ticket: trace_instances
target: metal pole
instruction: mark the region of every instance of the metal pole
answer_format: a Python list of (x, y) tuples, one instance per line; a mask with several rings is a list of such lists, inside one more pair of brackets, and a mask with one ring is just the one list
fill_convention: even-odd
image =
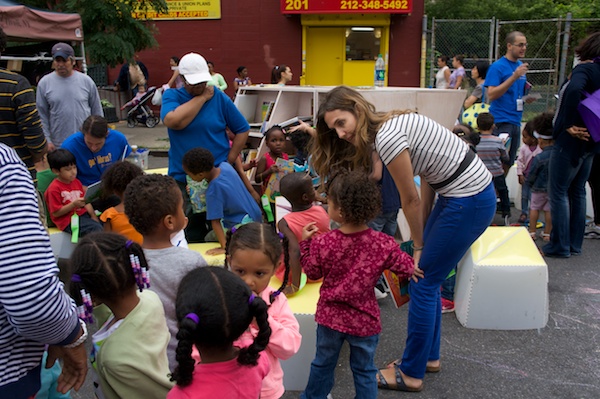
[(431, 44), (430, 65), (430, 80), (429, 87), (433, 88), (434, 84), (434, 78), (435, 80), (434, 73), (435, 55), (435, 17), (432, 17), (431, 39)]
[(81, 41), (82, 62), (82, 69), (83, 73), (87, 75), (87, 66), (85, 54), (84, 41)]
[(425, 72), (426, 74), (427, 48), (426, 50), (427, 44), (427, 15), (424, 15), (422, 21), (422, 32), (421, 53), (421, 57), (420, 76), (421, 74), (420, 83), (420, 88), (424, 88), (426, 83), (426, 79)]
[(500, 26), (500, 22), (502, 21), (496, 20), (496, 30), (494, 50), (494, 58), (496, 61), (499, 57), (498, 50), (499, 50), (499, 46)]
[(489, 47), (488, 59), (490, 66), (493, 62), (494, 50), (495, 36), (494, 34), (495, 30), (496, 20), (493, 16), (490, 24)]
[(568, 53), (569, 44), (570, 36), (570, 32), (572, 15), (569, 11), (566, 18), (565, 29), (563, 37), (562, 52), (560, 60), (560, 69), (558, 83), (558, 90), (562, 86), (565, 80), (566, 68), (566, 64)]

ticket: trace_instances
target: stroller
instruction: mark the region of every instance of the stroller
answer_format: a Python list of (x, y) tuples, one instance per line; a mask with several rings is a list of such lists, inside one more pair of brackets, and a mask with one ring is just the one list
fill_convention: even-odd
[(145, 124), (148, 128), (152, 128), (156, 126), (160, 121), (159, 117), (155, 116), (152, 110), (145, 104), (152, 98), (156, 91), (156, 87), (150, 87), (143, 96), (142, 96), (137, 104), (131, 107), (127, 114), (127, 126), (131, 128), (135, 127), (138, 123)]

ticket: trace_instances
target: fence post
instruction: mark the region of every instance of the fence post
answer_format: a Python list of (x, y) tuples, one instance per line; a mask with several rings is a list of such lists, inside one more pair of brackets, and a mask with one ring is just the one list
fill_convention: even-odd
[(435, 17), (432, 17), (431, 39), (431, 45), (430, 66), (430, 82), (429, 86), (433, 88), (434, 86), (435, 79), (434, 70), (434, 66), (436, 58), (435, 51)]
[(563, 39), (562, 51), (560, 59), (560, 68), (558, 84), (559, 91), (563, 84), (565, 79), (566, 67), (566, 63), (568, 55), (568, 51), (570, 36), (570, 32), (572, 15), (569, 11), (567, 14)]
[(500, 28), (501, 22), (500, 20), (496, 20), (496, 31), (494, 45), (494, 60), (497, 60), (499, 57), (498, 51), (499, 49), (499, 44)]
[(494, 60), (493, 58), (494, 54), (495, 32), (496, 21), (495, 17), (492, 17), (490, 25), (489, 45), (489, 49), (488, 60), (490, 65), (492, 64)]
[(427, 45), (427, 15), (423, 15), (422, 24), (422, 30), (421, 53), (420, 77), (420, 87), (425, 88), (426, 75)]

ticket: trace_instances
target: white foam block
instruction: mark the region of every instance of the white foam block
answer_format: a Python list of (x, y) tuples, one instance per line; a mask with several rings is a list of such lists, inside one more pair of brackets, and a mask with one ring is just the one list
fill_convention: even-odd
[(479, 329), (506, 330), (537, 329), (544, 327), (548, 320), (548, 275), (547, 266), (527, 231), (524, 227), (489, 227), (471, 247), (459, 263), (455, 291), (455, 312), (458, 320), (464, 327)]

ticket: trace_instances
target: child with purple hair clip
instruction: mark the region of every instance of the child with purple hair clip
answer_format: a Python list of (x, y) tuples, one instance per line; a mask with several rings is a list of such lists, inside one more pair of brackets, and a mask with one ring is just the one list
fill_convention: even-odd
[(164, 398), (173, 385), (169, 380), (169, 368), (166, 349), (170, 338), (162, 304), (157, 294), (144, 288), (150, 288), (149, 268), (141, 246), (119, 234), (104, 232), (90, 234), (81, 240), (74, 251), (71, 259), (75, 268), (70, 287), (71, 295), (79, 306), (79, 317), (89, 323), (93, 322), (92, 313), (95, 306), (105, 304), (111, 312), (108, 318), (93, 336), (93, 346), (90, 359), (94, 372), (94, 384), (96, 396), (101, 399), (141, 397), (148, 398)]

